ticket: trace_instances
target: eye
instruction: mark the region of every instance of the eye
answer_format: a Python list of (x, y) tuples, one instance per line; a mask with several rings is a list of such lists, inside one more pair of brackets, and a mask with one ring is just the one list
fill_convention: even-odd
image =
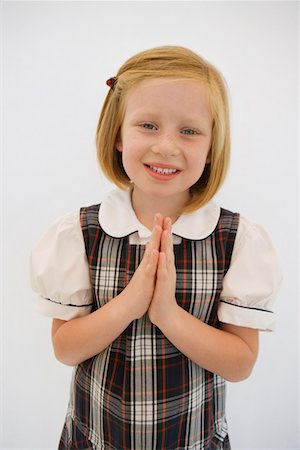
[(145, 129), (152, 130), (156, 128), (155, 125), (154, 125), (151, 123), (141, 123), (140, 126)]
[(200, 133), (197, 129), (193, 128), (189, 128), (191, 129), (187, 129), (183, 130), (183, 134), (190, 136), (200, 134)]

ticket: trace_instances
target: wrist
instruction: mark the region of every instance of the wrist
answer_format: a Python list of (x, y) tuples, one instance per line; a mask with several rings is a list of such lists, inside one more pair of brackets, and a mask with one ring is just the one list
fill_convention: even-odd
[(182, 308), (177, 304), (176, 299), (171, 307), (168, 307), (167, 314), (157, 318), (156, 322), (155, 320), (155, 324), (165, 335), (169, 327), (174, 327), (175, 324), (179, 321), (180, 321), (180, 317)]
[(132, 305), (128, 298), (128, 297), (124, 291), (121, 292), (121, 293), (112, 300), (115, 304), (115, 309), (116, 313), (120, 319), (125, 321), (128, 325), (134, 320), (137, 318)]

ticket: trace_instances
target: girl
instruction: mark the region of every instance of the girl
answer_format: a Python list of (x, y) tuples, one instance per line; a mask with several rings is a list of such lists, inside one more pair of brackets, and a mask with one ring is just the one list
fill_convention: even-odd
[(104, 172), (118, 187), (99, 204), (89, 206), (68, 214), (53, 223), (31, 252), (31, 286), (39, 294), (38, 309), (53, 318), (52, 339), (55, 355), (64, 364), (74, 366), (69, 405), (58, 449), (98, 449), (121, 450), (188, 449), (193, 450), (230, 449), (225, 412), (225, 380), (238, 381), (250, 376), (258, 351), (258, 330), (273, 330), (272, 304), (280, 278), (275, 252), (268, 236), (263, 228), (217, 205), (212, 199), (223, 182), (228, 166), (230, 146), (228, 103), (224, 79), (215, 68), (192, 51), (181, 47), (165, 46), (142, 52), (129, 59), (107, 83), (110, 87), (99, 120), (96, 139), (99, 162)]

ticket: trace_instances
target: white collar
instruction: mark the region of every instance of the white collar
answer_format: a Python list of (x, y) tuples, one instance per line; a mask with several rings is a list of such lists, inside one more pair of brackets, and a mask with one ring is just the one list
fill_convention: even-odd
[[(152, 232), (138, 220), (132, 207), (130, 190), (115, 189), (108, 194), (105, 199), (101, 202), (98, 219), (101, 226), (105, 233), (116, 238), (121, 238), (137, 232), (140, 238), (149, 238)], [(211, 201), (199, 209), (191, 213), (181, 215), (172, 226), (172, 233), (185, 239), (196, 240), (204, 239), (212, 233), (216, 227), (220, 216), (220, 207)]]

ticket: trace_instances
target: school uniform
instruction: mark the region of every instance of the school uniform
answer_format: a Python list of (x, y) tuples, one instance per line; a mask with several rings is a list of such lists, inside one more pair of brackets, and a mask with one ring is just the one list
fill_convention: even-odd
[[(99, 354), (74, 367), (69, 403), (59, 449), (152, 450), (164, 449), (193, 450), (230, 449), (225, 409), (225, 379), (202, 368), (180, 352), (145, 315), (139, 319), (132, 321), (120, 336)], [(214, 327), (219, 327), (220, 322), (263, 330), (274, 330), (273, 301), (281, 280), (276, 253), (265, 230), (234, 213), (220, 207), (212, 201), (195, 212), (182, 215), (172, 226), (176, 271), (176, 300), (178, 305), (202, 321)], [(64, 320), (86, 315), (96, 310), (115, 297), (126, 287), (140, 263), (151, 232), (138, 221), (132, 208), (129, 191), (115, 189), (100, 203), (67, 214), (52, 224), (34, 248), (31, 255), (31, 281), (33, 289), (39, 294), (37, 308), (43, 314)]]

